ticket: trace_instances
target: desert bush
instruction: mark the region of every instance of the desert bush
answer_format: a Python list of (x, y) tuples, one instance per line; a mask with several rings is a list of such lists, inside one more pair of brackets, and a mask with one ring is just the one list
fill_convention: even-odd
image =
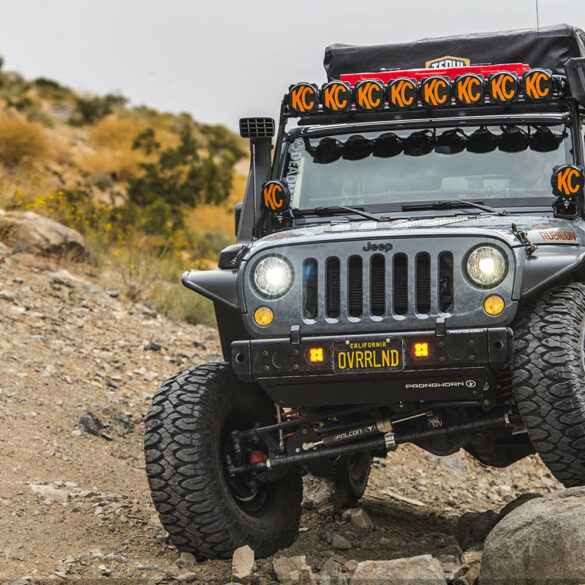
[(39, 123), (30, 121), (17, 117), (0, 116), (0, 161), (8, 166), (12, 166), (28, 162), (41, 161), (49, 155), (50, 150), (49, 143), (45, 130)]
[(51, 79), (43, 77), (40, 77), (33, 80), (31, 83), (37, 90), (40, 96), (55, 101), (62, 101), (70, 97), (74, 94), (71, 89), (61, 85), (57, 82)]
[(107, 94), (103, 97), (90, 97), (86, 98), (78, 97), (75, 100), (78, 116), (70, 121), (74, 125), (81, 125), (92, 124), (113, 112), (114, 108), (123, 107), (129, 100), (123, 96), (118, 94)]
[(157, 200), (163, 200), (170, 208), (170, 224), (165, 227), (172, 231), (184, 227), (185, 207), (193, 207), (202, 203), (220, 203), (229, 197), (233, 178), (233, 168), (239, 153), (228, 148), (224, 149), (225, 153), (214, 156), (210, 151), (205, 156), (200, 154), (201, 147), (195, 138), (191, 126), (184, 125), (180, 134), (180, 143), (176, 146), (160, 150), (154, 133), (147, 130), (136, 137), (133, 147), (137, 150), (143, 150), (149, 153), (157, 152), (158, 157), (155, 162), (141, 163), (142, 175), (132, 180), (128, 188), (129, 201), (139, 207), (151, 206)]

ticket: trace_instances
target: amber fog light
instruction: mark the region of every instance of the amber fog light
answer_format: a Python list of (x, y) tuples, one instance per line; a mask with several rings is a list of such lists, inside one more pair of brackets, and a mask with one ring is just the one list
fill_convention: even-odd
[(268, 307), (259, 307), (254, 314), (254, 319), (257, 324), (262, 327), (266, 327), (270, 325), (274, 318), (274, 314), (272, 310)]
[(504, 300), (500, 296), (496, 295), (491, 295), (485, 299), (484, 304), (484, 309), (487, 314), (494, 316), (501, 314), (505, 307)]

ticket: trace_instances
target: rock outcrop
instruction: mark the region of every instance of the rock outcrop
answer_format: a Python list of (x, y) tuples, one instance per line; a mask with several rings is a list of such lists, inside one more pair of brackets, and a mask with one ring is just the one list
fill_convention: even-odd
[(31, 211), (11, 211), (7, 212), (0, 210), (0, 240), (15, 250), (44, 255), (50, 255), (67, 256), (74, 260), (83, 260), (89, 256), (87, 245), (80, 233), (49, 218), (41, 216)]
[(580, 583), (585, 583), (585, 525), (583, 521), (585, 517), (585, 487), (563, 490), (526, 502), (505, 516), (490, 533), (485, 542), (480, 577), (480, 585), (494, 585), (502, 583), (514, 583), (514, 585), (541, 585), (553, 583), (557, 585)]

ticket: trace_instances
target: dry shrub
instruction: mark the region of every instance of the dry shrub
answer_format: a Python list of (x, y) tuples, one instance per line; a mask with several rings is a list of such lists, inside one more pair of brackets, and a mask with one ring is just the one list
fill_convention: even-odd
[(8, 166), (14, 166), (26, 163), (42, 162), (48, 158), (50, 153), (50, 145), (45, 128), (41, 124), (17, 117), (0, 116), (0, 162)]
[(220, 205), (206, 204), (199, 205), (188, 214), (186, 223), (198, 230), (207, 232), (214, 231), (219, 231), (233, 236), (235, 230), (234, 221), (234, 210), (236, 203), (243, 200), (247, 177), (235, 172), (230, 196), (226, 202)]
[(142, 152), (126, 148), (112, 149), (105, 148), (92, 152), (81, 153), (77, 158), (77, 163), (82, 170), (92, 175), (97, 174), (105, 174), (112, 175), (116, 181), (128, 181), (139, 171), (139, 163), (145, 161), (145, 156)]
[[(81, 151), (77, 157), (77, 162), (82, 169), (91, 174), (109, 174), (114, 176), (117, 181), (128, 181), (138, 172), (140, 163), (154, 160), (155, 156), (146, 154), (143, 149), (132, 149), (133, 144), (137, 136), (147, 128), (147, 124), (136, 116), (119, 117), (111, 114), (88, 129), (88, 140), (91, 150)], [(167, 131), (157, 131), (156, 139), (164, 147), (175, 144), (179, 141), (176, 136)]]
[(130, 148), (134, 140), (138, 134), (144, 131), (147, 126), (144, 122), (134, 117), (125, 117), (121, 118), (114, 115), (110, 115), (100, 121), (88, 130), (92, 141), (96, 147), (120, 148), (121, 146)]

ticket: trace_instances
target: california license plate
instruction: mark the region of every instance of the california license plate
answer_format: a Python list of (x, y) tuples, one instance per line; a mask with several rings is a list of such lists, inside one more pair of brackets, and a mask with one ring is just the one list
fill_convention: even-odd
[(340, 373), (349, 372), (364, 372), (391, 371), (403, 369), (403, 345), (401, 339), (378, 338), (335, 343), (335, 371)]

